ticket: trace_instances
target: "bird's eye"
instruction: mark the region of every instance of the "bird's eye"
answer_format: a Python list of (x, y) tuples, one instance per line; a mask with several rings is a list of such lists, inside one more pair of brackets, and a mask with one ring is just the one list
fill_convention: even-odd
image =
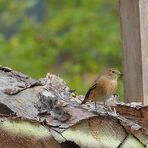
[(112, 73), (115, 73), (115, 71), (112, 71)]

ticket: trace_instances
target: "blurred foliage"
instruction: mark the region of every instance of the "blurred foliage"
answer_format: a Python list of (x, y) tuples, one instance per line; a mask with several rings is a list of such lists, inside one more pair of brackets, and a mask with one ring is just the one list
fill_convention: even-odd
[[(16, 0), (10, 1), (0, 0), (0, 41), (0, 63), (11, 67), (24, 73), (26, 73), (36, 78), (43, 77), (48, 72), (54, 73), (60, 76), (69, 84), (71, 88), (76, 89), (78, 93), (84, 93), (101, 70), (108, 66), (115, 67), (122, 69), (121, 62), (120, 28), (119, 25), (118, 0), (111, 1), (107, 0), (77, 0), (73, 1), (65, 0), (24, 0)], [(36, 11), (40, 10), (43, 14), (42, 20), (38, 20), (36, 14), (30, 14), (30, 10), (34, 7)], [(119, 95), (123, 96), (122, 82), (120, 82)], [(36, 6), (38, 3), (42, 3), (43, 7)]]

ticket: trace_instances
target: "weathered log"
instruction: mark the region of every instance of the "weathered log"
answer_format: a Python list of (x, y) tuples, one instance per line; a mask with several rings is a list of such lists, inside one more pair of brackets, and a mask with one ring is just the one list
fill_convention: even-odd
[[(33, 127), (34, 136), (39, 135), (40, 138), (43, 132), (39, 133), (34, 132), (37, 125), (40, 129), (44, 129), (43, 135), (47, 137), (45, 143), (43, 138), (41, 142), (43, 144), (38, 147), (48, 146), (47, 145), (53, 144), (53, 148), (60, 146), (57, 144), (61, 142), (60, 147), (66, 147), (66, 145), (70, 145), (76, 147), (94, 148), (103, 147), (144, 147), (148, 145), (148, 106), (143, 106), (136, 103), (126, 104), (119, 103), (111, 109), (107, 106), (97, 104), (97, 109), (94, 108), (94, 104), (90, 102), (83, 105), (80, 104), (83, 99), (83, 96), (77, 96), (66, 84), (62, 79), (54, 75), (49, 74), (44, 78), (37, 80), (33, 79), (30, 77), (6, 67), (0, 66), (0, 111), (1, 117), (0, 128), (12, 140), (12, 136), (11, 131), (12, 131), (14, 140), (13, 141), (7, 140), (8, 147), (15, 147), (18, 142), (16, 137), (20, 137), (22, 132), (25, 133), (23, 136), (26, 137), (26, 133), (23, 131), (23, 127), (30, 131), (32, 125)], [(27, 146), (27, 141), (23, 140), (22, 142), (26, 148)], [(30, 142), (35, 141), (34, 143), (38, 142), (33, 139), (29, 139)], [(2, 139), (6, 142), (5, 135)], [(25, 127), (27, 123), (31, 126)], [(46, 134), (48, 129), (49, 137)], [(20, 144), (18, 144), (18, 147), (21, 147)], [(10, 127), (12, 129), (9, 131)], [(5, 134), (0, 135), (1, 136)]]

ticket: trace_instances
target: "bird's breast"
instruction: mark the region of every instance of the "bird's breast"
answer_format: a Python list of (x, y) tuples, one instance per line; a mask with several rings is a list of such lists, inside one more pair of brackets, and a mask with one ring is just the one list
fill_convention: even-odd
[(106, 94), (110, 96), (116, 93), (117, 87), (117, 80), (108, 80), (108, 82), (106, 84)]

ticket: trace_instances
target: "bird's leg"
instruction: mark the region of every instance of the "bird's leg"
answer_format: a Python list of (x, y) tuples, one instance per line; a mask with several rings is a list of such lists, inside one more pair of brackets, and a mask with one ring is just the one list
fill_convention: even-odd
[(97, 112), (97, 105), (95, 100), (94, 103), (95, 109)]

